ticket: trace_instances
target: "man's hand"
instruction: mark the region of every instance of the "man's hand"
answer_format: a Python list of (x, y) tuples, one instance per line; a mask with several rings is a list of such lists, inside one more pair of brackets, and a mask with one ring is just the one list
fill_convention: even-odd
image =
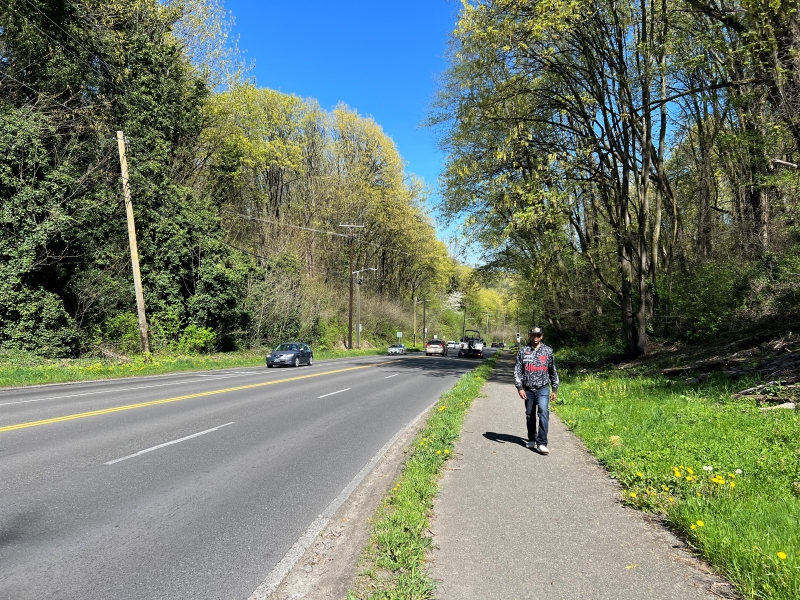
[(552, 391), (551, 390), (550, 398), (550, 402), (555, 402), (557, 396), (556, 392)]
[(527, 400), (527, 396), (524, 389), (521, 389), (517, 391), (519, 395), (523, 400)]

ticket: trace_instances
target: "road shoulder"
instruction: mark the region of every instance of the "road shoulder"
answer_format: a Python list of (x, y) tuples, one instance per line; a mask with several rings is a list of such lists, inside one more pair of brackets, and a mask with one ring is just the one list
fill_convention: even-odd
[(401, 472), (405, 461), (407, 449), (420, 429), (424, 426), (430, 409), (426, 409), (405, 429), (382, 455), (376, 464), (329, 520), (327, 524), (281, 582), (277, 589), (269, 595), (253, 595), (249, 600), (340, 600), (347, 597), (348, 591), (356, 575), (359, 558), (368, 542), (371, 531), (371, 519), (380, 503)]

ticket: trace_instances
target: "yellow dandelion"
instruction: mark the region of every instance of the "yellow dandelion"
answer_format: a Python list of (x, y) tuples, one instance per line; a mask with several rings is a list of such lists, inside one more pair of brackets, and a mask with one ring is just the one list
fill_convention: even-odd
[(447, 448), (445, 451), (445, 454), (449, 454), (450, 452), (449, 448), (448, 450)]
[(637, 496), (638, 495), (634, 492), (630, 492), (630, 497), (632, 498), (636, 498)]
[(669, 500), (670, 503), (674, 503), (674, 497), (670, 497)]
[(731, 488), (735, 487), (736, 485), (734, 481), (730, 481), (729, 484)]
[(697, 529), (697, 525), (693, 524), (689, 527), (693, 530)]
[(696, 523), (698, 527), (702, 527), (704, 526), (704, 522), (702, 520), (698, 520)]
[(689, 474), (694, 474), (693, 468), (689, 467), (686, 469)]
[(643, 478), (643, 476), (642, 472), (637, 472), (637, 476), (641, 478), (642, 476)]
[(787, 558), (787, 554), (783, 552), (778, 552), (777, 554), (778, 558), (782, 560), (786, 560)]
[(437, 450), (437, 455), (442, 453), (442, 452), (441, 450)]

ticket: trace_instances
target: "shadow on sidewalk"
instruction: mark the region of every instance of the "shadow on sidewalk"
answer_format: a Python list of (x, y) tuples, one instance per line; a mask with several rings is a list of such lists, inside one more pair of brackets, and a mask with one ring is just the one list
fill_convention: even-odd
[[(493, 383), (508, 384), (513, 387), (515, 383), (514, 376), (515, 355), (503, 354), (498, 360), (495, 368), (488, 379)], [(510, 393), (514, 393), (513, 388)]]
[(527, 449), (526, 446), (526, 442), (527, 440), (518, 436), (509, 434), (491, 432), (487, 432), (482, 435), (487, 439), (499, 443), (511, 443), (519, 445)]

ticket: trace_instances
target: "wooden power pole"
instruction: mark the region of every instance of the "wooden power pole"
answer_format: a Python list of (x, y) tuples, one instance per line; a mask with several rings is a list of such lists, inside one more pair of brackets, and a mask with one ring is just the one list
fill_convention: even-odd
[(117, 131), (117, 139), (121, 165), (122, 181), (126, 210), (128, 232), (137, 308), (140, 335), (143, 352), (148, 356), (150, 352), (148, 332), (139, 263), (134, 216), (131, 197), (126, 154), (125, 140), (123, 131)]
[(345, 224), (341, 224), (338, 226), (349, 228), (350, 259), (349, 306), (348, 349), (353, 350), (353, 341), (352, 337), (353, 329), (353, 300), (354, 270), (354, 243), (355, 235), (354, 230), (357, 228), (364, 228), (364, 225)]

